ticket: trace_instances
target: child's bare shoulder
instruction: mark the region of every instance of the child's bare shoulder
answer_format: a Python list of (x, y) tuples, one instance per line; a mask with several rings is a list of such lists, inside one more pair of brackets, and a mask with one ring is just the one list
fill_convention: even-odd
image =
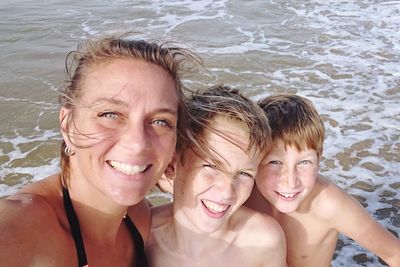
[(257, 212), (253, 210), (246, 207), (242, 206), (237, 212), (235, 220), (235, 230), (239, 231), (244, 234), (242, 236), (242, 242), (248, 242), (250, 246), (254, 246), (254, 240), (257, 240), (257, 242), (260, 246), (273, 247), (279, 246), (285, 239), (283, 231), (280, 225), (273, 217), (268, 215), (264, 213)]
[(337, 216), (338, 213), (343, 209), (343, 205), (352, 197), (335, 184), (319, 174), (317, 178), (314, 189), (311, 195), (312, 200), (310, 203), (310, 209), (312, 213), (320, 218), (329, 220)]

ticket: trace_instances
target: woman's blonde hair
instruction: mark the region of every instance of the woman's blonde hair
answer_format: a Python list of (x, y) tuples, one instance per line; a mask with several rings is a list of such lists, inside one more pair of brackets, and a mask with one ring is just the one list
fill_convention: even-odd
[[(99, 64), (117, 59), (134, 59), (157, 65), (170, 74), (175, 82), (178, 101), (178, 119), (177, 132), (180, 137), (187, 112), (184, 90), (181, 79), (182, 75), (185, 71), (191, 71), (202, 64), (201, 59), (195, 54), (187, 49), (169, 45), (165, 43), (150, 42), (143, 40), (134, 40), (129, 32), (122, 35), (105, 37), (98, 39), (89, 40), (79, 45), (77, 50), (69, 53), (65, 61), (66, 69), (68, 78), (66, 86), (61, 92), (59, 98), (59, 102), (61, 106), (73, 110), (76, 105), (79, 104), (79, 100), (82, 95), (83, 85), (88, 73), (92, 67)], [(65, 187), (70, 178), (70, 167), (69, 156), (64, 153), (67, 142), (63, 141), (61, 147), (61, 179)], [(61, 130), (67, 133), (69, 122), (73, 120), (73, 112), (69, 112), (62, 120), (67, 120), (67, 123), (60, 123), (66, 127)], [(177, 148), (181, 147), (178, 137)]]

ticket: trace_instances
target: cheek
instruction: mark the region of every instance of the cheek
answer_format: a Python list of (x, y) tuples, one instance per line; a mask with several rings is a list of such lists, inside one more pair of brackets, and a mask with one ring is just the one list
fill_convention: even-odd
[(175, 151), (176, 143), (176, 133), (172, 134), (160, 136), (157, 138), (159, 140), (153, 144), (156, 150), (160, 152), (158, 153), (166, 156), (166, 157), (170, 158)]
[(280, 175), (280, 173), (276, 170), (269, 168), (264, 168), (257, 174), (256, 179), (257, 184), (263, 187), (270, 188), (274, 185), (279, 183)]
[(252, 179), (250, 180), (249, 178), (249, 180), (244, 182), (240, 184), (239, 185), (240, 195), (244, 196), (246, 200), (250, 195), (254, 185), (254, 180)]
[(82, 118), (77, 117), (70, 125), (69, 137), (72, 142), (76, 145), (82, 147), (90, 147), (100, 145), (104, 143), (112, 142), (112, 139), (118, 138), (123, 129), (114, 130), (101, 127), (99, 125), (92, 123), (89, 118), (85, 123), (82, 123)]
[(311, 168), (304, 168), (300, 173), (300, 178), (304, 186), (313, 186), (315, 182), (318, 173), (318, 169), (313, 167), (309, 167)]

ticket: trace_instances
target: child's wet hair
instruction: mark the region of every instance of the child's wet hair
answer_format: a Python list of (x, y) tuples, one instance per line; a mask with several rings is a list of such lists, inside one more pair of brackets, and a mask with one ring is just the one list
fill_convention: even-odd
[(284, 94), (280, 94), (267, 97), (258, 101), (259, 106), (263, 109), (269, 121), (270, 127), (272, 131), (272, 139), (274, 140), (278, 138), (282, 140), (286, 146), (291, 146), (300, 151), (306, 149), (314, 149), (320, 158), (322, 154), (324, 137), (325, 132), (323, 123), (312, 102), (306, 98), (296, 95)]
[[(250, 151), (254, 147), (256, 152), (263, 155), (270, 149), (271, 143), (271, 133), (267, 119), (263, 111), (254, 103), (239, 92), (240, 91), (221, 84), (193, 94), (189, 100), (188, 107), (188, 112), (189, 116), (182, 140), (182, 145), (181, 150), (186, 151), (190, 149), (195, 152), (198, 156), (202, 157), (212, 154), (211, 151), (215, 152), (210, 146), (207, 141), (206, 131), (214, 132), (222, 137), (227, 138), (221, 131), (213, 126), (214, 120), (218, 116), (241, 123), (249, 132), (249, 142), (246, 152)], [(180, 160), (184, 160), (181, 156)]]

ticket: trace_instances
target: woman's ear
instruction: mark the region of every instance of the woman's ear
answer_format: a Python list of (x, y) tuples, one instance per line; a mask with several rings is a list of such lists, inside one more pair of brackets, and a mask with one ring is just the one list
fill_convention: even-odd
[(59, 116), (60, 128), (63, 139), (65, 141), (66, 145), (70, 147), (71, 146), (70, 142), (69, 133), (69, 124), (68, 126), (69, 121), (69, 117), (71, 114), (72, 110), (64, 107), (61, 107), (59, 112)]

